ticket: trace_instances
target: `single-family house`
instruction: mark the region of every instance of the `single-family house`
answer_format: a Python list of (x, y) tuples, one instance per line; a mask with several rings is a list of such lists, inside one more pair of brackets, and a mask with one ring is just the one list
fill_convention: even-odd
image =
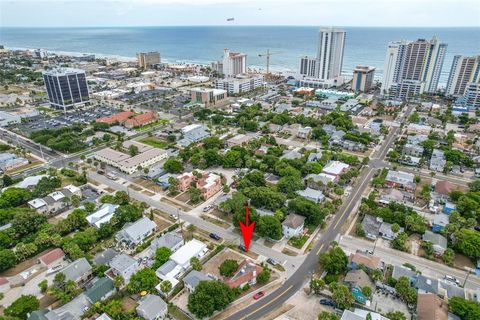
[(306, 199), (314, 202), (318, 204), (319, 203), (323, 202), (325, 199), (325, 197), (322, 191), (313, 189), (308, 187), (304, 190), (300, 190), (296, 191), (297, 194), (302, 197)]
[(304, 228), (305, 217), (292, 213), (290, 213), (285, 219), (282, 223), (282, 230), (283, 234), (286, 238), (290, 238), (295, 236), (299, 236), (303, 234)]
[(136, 311), (139, 316), (147, 320), (156, 320), (163, 319), (167, 316), (168, 310), (168, 306), (166, 302), (162, 300), (159, 296), (150, 294), (145, 295), (139, 302), (138, 306), (136, 307)]
[(365, 296), (362, 291), (362, 288), (367, 287), (374, 289), (375, 287), (374, 283), (371, 280), (366, 272), (361, 269), (355, 269), (357, 270), (352, 270), (347, 273), (344, 279), (345, 284), (349, 287), (352, 294), (357, 302), (362, 304), (366, 304), (368, 297)]
[(444, 152), (438, 149), (434, 149), (431, 156), (430, 161), (429, 169), (433, 171), (439, 172), (443, 172), (444, 168), (446, 164), (446, 160), (445, 157)]
[(113, 249), (112, 248), (108, 248), (98, 253), (94, 256), (93, 261), (94, 265), (109, 265), (113, 258), (117, 256), (119, 253)]
[(139, 264), (137, 260), (130, 256), (124, 253), (121, 253), (113, 258), (109, 263), (110, 269), (105, 273), (113, 278), (117, 276), (121, 276), (125, 281), (127, 283), (132, 275), (139, 270)]
[(446, 226), (449, 222), (449, 215), (442, 213), (438, 213), (434, 215), (434, 216), (432, 224), (432, 231), (438, 233), (440, 233)]
[(203, 281), (211, 281), (212, 279), (206, 275), (198, 271), (194, 270), (193, 270), (189, 273), (183, 278), (184, 286), (188, 292), (192, 293), (200, 282)]
[(256, 284), (256, 279), (259, 273), (263, 271), (262, 267), (257, 265), (249, 259), (245, 259), (239, 266), (237, 271), (231, 278), (226, 281), (226, 284), (232, 288), (238, 288), (236, 287), (242, 288), (246, 285), (252, 285)]
[(322, 171), (323, 173), (336, 177), (336, 181), (343, 174), (347, 172), (349, 170), (350, 166), (347, 164), (340, 161), (329, 161), (325, 166)]
[(380, 267), (380, 257), (365, 253), (366, 252), (357, 251), (356, 253), (352, 253), (349, 257), (349, 261), (348, 268), (352, 270), (353, 269), (354, 270), (359, 269), (362, 265), (371, 270), (379, 269)]
[(145, 217), (144, 217), (133, 223), (128, 223), (117, 233), (115, 237), (118, 243), (122, 243), (130, 247), (134, 247), (142, 243), (146, 238), (154, 233), (157, 227), (156, 223)]
[(434, 190), (435, 190), (435, 194), (440, 198), (444, 199), (444, 200), (448, 199), (451, 192), (456, 190), (457, 189), (455, 185), (450, 182), (446, 180), (440, 180), (436, 182)]
[(65, 255), (65, 254), (62, 249), (59, 248), (55, 248), (39, 257), (39, 263), (47, 267), (54, 266), (59, 264), (64, 261)]
[(113, 280), (107, 277), (102, 277), (95, 282), (92, 286), (85, 291), (85, 294), (90, 303), (93, 304), (99, 301), (103, 301), (115, 293), (116, 291)]
[(437, 295), (429, 293), (425, 294), (420, 292), (417, 297), (417, 320), (448, 320), (448, 307), (447, 303), (440, 299)]
[(83, 258), (79, 258), (70, 264), (59, 271), (65, 275), (65, 282), (72, 281), (76, 283), (77, 285), (82, 286), (89, 281), (92, 277), (92, 268), (87, 259)]
[(411, 191), (415, 190), (416, 186), (414, 179), (415, 178), (414, 174), (409, 173), (401, 171), (399, 171), (389, 170), (385, 179), (385, 184), (390, 187), (395, 188), (400, 187), (405, 189), (406, 190)]
[(417, 288), (419, 294), (424, 293), (429, 293), (438, 294), (439, 290), (439, 281), (436, 279), (429, 278), (420, 274), (419, 276), (418, 274), (417, 280), (415, 284), (415, 288)]
[(442, 256), (443, 254), (447, 248), (447, 239), (443, 236), (440, 234), (426, 230), (421, 240), (432, 243), (434, 251), (436, 255)]
[(410, 280), (410, 284), (413, 285), (416, 283), (417, 279), (417, 273), (411, 269), (404, 266), (399, 265), (395, 265), (393, 266), (392, 277), (396, 280), (397, 280), (401, 277), (405, 277), (409, 279)]
[(119, 205), (112, 204), (108, 203), (104, 203), (98, 210), (91, 214), (86, 217), (86, 220), (92, 225), (98, 228), (100, 228), (102, 224), (107, 223), (111, 220), (114, 215), (116, 210), (119, 206)]
[(169, 249), (173, 252), (177, 251), (184, 243), (183, 238), (181, 235), (176, 232), (169, 232), (157, 238), (156, 238), (151, 242), (150, 247), (152, 252), (155, 252), (157, 248), (165, 247)]

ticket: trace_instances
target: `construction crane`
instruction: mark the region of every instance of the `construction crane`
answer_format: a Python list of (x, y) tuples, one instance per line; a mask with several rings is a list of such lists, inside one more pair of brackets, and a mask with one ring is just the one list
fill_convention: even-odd
[(268, 49), (266, 53), (258, 54), (259, 57), (266, 57), (267, 66), (266, 67), (267, 74), (270, 74), (270, 57), (273, 55), (280, 54), (283, 52), (270, 52)]

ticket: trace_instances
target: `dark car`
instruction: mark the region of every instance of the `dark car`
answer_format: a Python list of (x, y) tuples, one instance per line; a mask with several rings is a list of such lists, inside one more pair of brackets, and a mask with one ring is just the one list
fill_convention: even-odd
[(334, 307), (335, 305), (335, 304), (332, 300), (328, 299), (320, 299), (319, 303), (323, 305), (330, 306)]
[(253, 299), (257, 300), (264, 296), (265, 294), (265, 292), (264, 291), (260, 291), (256, 293), (253, 297)]
[(268, 263), (274, 266), (278, 264), (277, 263), (274, 259), (271, 258), (268, 258), (267, 261)]
[(238, 249), (239, 249), (244, 252), (247, 252), (246, 248), (243, 244), (239, 244), (241, 245), (238, 245)]
[(222, 238), (221, 237), (214, 233), (210, 233), (209, 237), (210, 235), (210, 239), (211, 238), (218, 241)]

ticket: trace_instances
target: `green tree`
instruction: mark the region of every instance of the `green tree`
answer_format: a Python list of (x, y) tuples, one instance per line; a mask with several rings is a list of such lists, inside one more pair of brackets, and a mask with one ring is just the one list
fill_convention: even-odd
[(128, 284), (127, 285), (127, 289), (130, 293), (134, 294), (139, 293), (142, 291), (152, 291), (158, 283), (159, 281), (154, 270), (147, 268), (145, 268), (132, 275)]
[(450, 265), (448, 266), (453, 266), (454, 259), (455, 257), (455, 253), (451, 248), (447, 248), (444, 253), (442, 257), (443, 260), (445, 264)]
[(235, 294), (233, 290), (225, 284), (219, 281), (201, 281), (197, 286), (193, 293), (189, 295), (187, 309), (200, 319), (211, 316), (216, 311), (221, 311), (233, 301), (235, 297)]
[(282, 230), (282, 226), (279, 220), (275, 216), (271, 216), (265, 215), (267, 216), (260, 216), (256, 225), (255, 230), (256, 233), (263, 237), (267, 237), (276, 240), (280, 240), (283, 235)]
[(321, 292), (325, 287), (325, 282), (324, 280), (320, 278), (312, 277), (310, 281), (310, 290), (315, 294), (320, 294)]
[(202, 270), (202, 265), (200, 261), (197, 257), (192, 257), (190, 260), (190, 264), (193, 270), (200, 271)]
[(166, 247), (160, 247), (156, 249), (155, 254), (155, 261), (152, 267), (154, 269), (156, 269), (161, 266), (168, 261), (172, 253), (171, 249), (170, 249)]
[(391, 242), (392, 247), (397, 250), (404, 251), (408, 251), (407, 243), (406, 242), (408, 238), (408, 236), (405, 232), (401, 232), (403, 233), (398, 234), (396, 238)]
[(27, 319), (29, 313), (38, 309), (40, 305), (38, 300), (35, 296), (31, 295), (23, 295), (16, 300), (8, 307), (3, 312), (8, 316), (14, 317), (22, 319)]
[(453, 297), (448, 300), (449, 307), (449, 311), (458, 316), (463, 320), (476, 320), (480, 319), (480, 304), (476, 302), (463, 299), (459, 297)]
[(391, 311), (386, 314), (386, 317), (391, 320), (407, 320), (406, 316), (400, 311)]
[(413, 304), (416, 302), (417, 298), (417, 293), (416, 289), (410, 286), (410, 281), (407, 277), (401, 276), (397, 281), (395, 288), (400, 297), (407, 303), (409, 304)]
[(369, 298), (369, 296), (370, 298), (372, 294), (372, 290), (371, 287), (367, 286), (364, 286), (362, 289), (362, 291), (363, 295)]
[(318, 316), (318, 320), (339, 320), (338, 316), (334, 314), (327, 311), (322, 311)]
[(16, 264), (16, 256), (14, 252), (12, 250), (8, 249), (0, 249), (0, 271), (3, 271), (8, 269), (12, 267)]
[(166, 280), (165, 280), (160, 283), (160, 290), (164, 293), (169, 293), (172, 288), (172, 283), (170, 281)]
[(459, 252), (464, 254), (472, 259), (476, 259), (476, 258), (480, 257), (480, 232), (472, 229), (462, 229), (454, 233), (454, 240), (455, 238), (454, 245), (455, 249)]
[(320, 255), (319, 260), (321, 265), (327, 273), (336, 275), (345, 273), (347, 269), (348, 262), (348, 258), (345, 253), (338, 245), (334, 245), (329, 251)]
[(337, 283), (333, 283), (329, 286), (331, 287), (332, 295), (332, 299), (335, 303), (338, 308), (344, 309), (348, 309), (353, 305), (354, 301), (355, 300), (348, 287)]
[(39, 284), (38, 282), (38, 287), (39, 287), (41, 292), (44, 293), (47, 291), (48, 287), (48, 281), (49, 280), (46, 279), (42, 280)]
[(257, 283), (262, 284), (264, 284), (268, 282), (271, 276), (271, 271), (265, 266), (261, 272), (257, 275)]
[(238, 268), (238, 262), (235, 260), (229, 259), (224, 260), (219, 267), (219, 271), (222, 276), (227, 277), (232, 277), (235, 273)]
[(163, 168), (168, 172), (171, 173), (179, 173), (183, 171), (183, 166), (182, 162), (175, 158), (169, 158), (164, 164)]
[(188, 195), (189, 193), (191, 203), (194, 204), (199, 203), (201, 200), (202, 202), (202, 195), (201, 190), (195, 187), (190, 187), (188, 190)]

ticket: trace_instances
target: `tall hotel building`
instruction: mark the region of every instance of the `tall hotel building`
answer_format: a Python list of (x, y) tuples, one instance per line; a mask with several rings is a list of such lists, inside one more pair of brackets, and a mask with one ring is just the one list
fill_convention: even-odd
[(139, 52), (141, 53), (137, 53), (137, 59), (139, 68), (146, 69), (147, 69), (153, 66), (153, 65), (160, 64), (161, 60), (159, 52)]
[(51, 105), (56, 108), (69, 109), (81, 105), (85, 105), (90, 101), (88, 88), (85, 71), (79, 69), (67, 68), (59, 68), (43, 72), (43, 77), (49, 100)]
[(372, 86), (374, 77), (375, 68), (367, 66), (359, 65), (354, 68), (353, 73), (353, 78), (351, 88), (355, 91), (365, 92), (369, 90)]
[(420, 39), (416, 41), (404, 41), (392, 42), (388, 46), (384, 67), (384, 71), (381, 91), (383, 95), (388, 95), (394, 97), (404, 99), (426, 92), (431, 94), (436, 92), (446, 52), (447, 44), (441, 42), (434, 37), (430, 40)]
[(224, 53), (223, 60), (217, 61), (212, 64), (212, 68), (220, 74), (222, 74), (227, 77), (235, 77), (235, 76), (247, 73), (246, 59), (247, 55), (243, 53), (238, 53), (232, 52), (228, 49), (224, 49)]
[(320, 87), (324, 88), (336, 85), (343, 84), (343, 80), (341, 79), (341, 75), (345, 42), (345, 37), (346, 33), (341, 29), (329, 27), (322, 27), (319, 32), (319, 40), (317, 50), (317, 54), (315, 58), (306, 56), (301, 58), (299, 74), (301, 79), (301, 86)]
[(464, 95), (466, 90), (469, 83), (476, 83), (480, 82), (480, 55), (474, 56), (466, 56), (456, 55), (454, 57), (448, 80), (445, 94), (447, 95), (459, 97)]

